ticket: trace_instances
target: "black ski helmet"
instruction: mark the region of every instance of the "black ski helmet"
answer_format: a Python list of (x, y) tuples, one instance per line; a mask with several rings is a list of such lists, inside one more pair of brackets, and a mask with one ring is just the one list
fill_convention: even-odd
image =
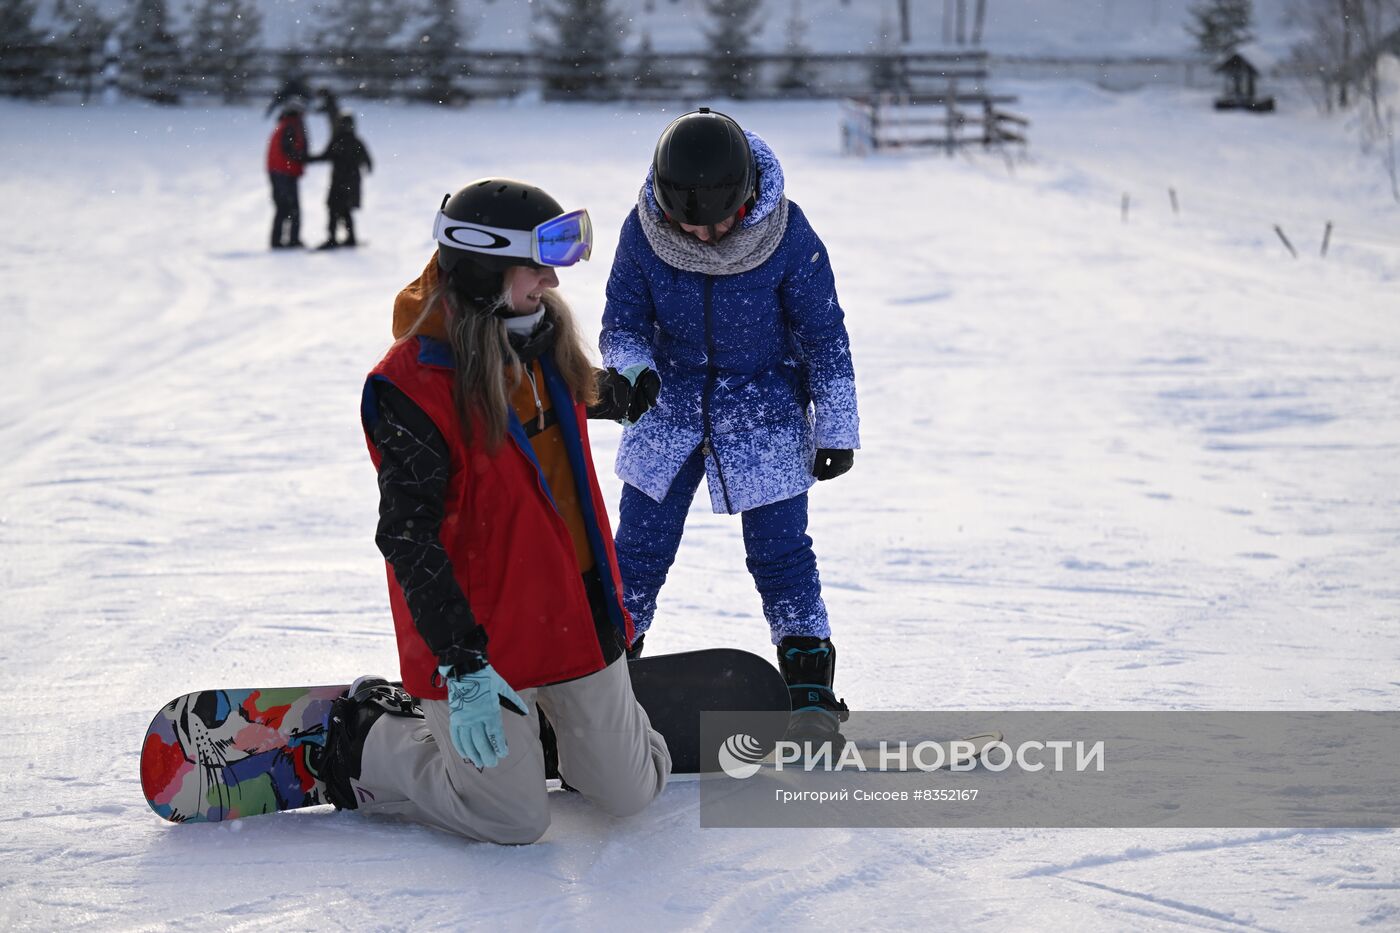
[(663, 131), (655, 148), (653, 186), (657, 202), (669, 218), (690, 225), (711, 225), (720, 223), (751, 203), (756, 195), (757, 169), (748, 140), (736, 121), (726, 115), (703, 108), (675, 119)]
[[(517, 180), (502, 178), (485, 178), (470, 183), (452, 195), (445, 197), (440, 211), (452, 220), (509, 230), (530, 231), (540, 224), (564, 213), (563, 206), (542, 189)], [(479, 308), (487, 308), (496, 301), (503, 289), (505, 270), (514, 265), (534, 265), (529, 259), (494, 255), (484, 252), (451, 246), (438, 242), (438, 263), (443, 279)]]

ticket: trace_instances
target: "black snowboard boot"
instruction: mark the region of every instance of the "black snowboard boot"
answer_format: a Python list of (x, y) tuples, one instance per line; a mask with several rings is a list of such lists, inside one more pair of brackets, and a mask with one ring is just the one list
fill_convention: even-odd
[(839, 753), (845, 742), (839, 725), (850, 717), (845, 701), (837, 699), (832, 689), (835, 663), (835, 650), (830, 640), (806, 636), (789, 636), (783, 638), (778, 648), (779, 669), (788, 685), (793, 713), (786, 738), (790, 741), (815, 745), (834, 742), (833, 752)]
[(556, 733), (545, 713), (541, 709), (539, 713), (540, 729), (539, 736), (542, 748), (545, 766), (545, 780), (554, 779), (560, 780), (562, 790), (576, 792), (563, 778), (559, 770), (559, 763), (558, 746)]
[(381, 677), (364, 676), (357, 679), (346, 694), (333, 703), (324, 749), (318, 761), (309, 762), (326, 786), (326, 799), (338, 809), (358, 809), (360, 798), (351, 782), (361, 777), (361, 761), (365, 740), (372, 726), (385, 713), (396, 716), (424, 718), (417, 700), (402, 689)]

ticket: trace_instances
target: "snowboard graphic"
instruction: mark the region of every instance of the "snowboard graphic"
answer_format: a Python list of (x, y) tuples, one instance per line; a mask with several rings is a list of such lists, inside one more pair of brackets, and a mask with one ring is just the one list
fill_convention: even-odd
[[(143, 791), (154, 812), (173, 822), (214, 822), (326, 804), (320, 766), (332, 703), (349, 688), (346, 684), (329, 686), (198, 691), (174, 699), (157, 713), (145, 735), (140, 766)], [(702, 710), (787, 710), (789, 701), (785, 683), (774, 666), (762, 658), (744, 651), (720, 648), (641, 658), (628, 663), (634, 691), (654, 726), (667, 739), (676, 773), (694, 772), (700, 768), (699, 715)], [(781, 735), (759, 736), (771, 748)]]
[(171, 701), (154, 717), (143, 742), (140, 770), (143, 790), (151, 807), (164, 818), (175, 822), (219, 821), (257, 814), (324, 804), (324, 785), (317, 775), (332, 703), (345, 692), (349, 685), (272, 689), (213, 690), (188, 694)]

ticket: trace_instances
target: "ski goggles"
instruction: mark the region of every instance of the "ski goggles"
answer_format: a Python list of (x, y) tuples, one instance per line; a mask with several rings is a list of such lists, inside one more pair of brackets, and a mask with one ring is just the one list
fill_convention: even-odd
[(579, 209), (547, 220), (528, 231), (494, 227), (453, 219), (440, 211), (435, 219), (434, 240), (440, 244), (477, 253), (528, 260), (538, 265), (557, 267), (571, 266), (580, 260), (586, 260), (591, 256), (592, 236), (591, 223), (586, 209)]

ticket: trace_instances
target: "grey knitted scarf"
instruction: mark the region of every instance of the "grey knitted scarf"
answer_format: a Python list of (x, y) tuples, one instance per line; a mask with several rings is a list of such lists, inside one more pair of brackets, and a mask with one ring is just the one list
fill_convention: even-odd
[(649, 183), (643, 185), (639, 198), (637, 211), (645, 236), (658, 257), (675, 268), (714, 275), (731, 275), (748, 271), (760, 265), (770, 257), (779, 245), (785, 232), (788, 214), (788, 200), (780, 196), (778, 206), (766, 217), (749, 227), (736, 227), (715, 244), (703, 243), (682, 231), (674, 230), (664, 218), (656, 213), (651, 203), (651, 187)]

